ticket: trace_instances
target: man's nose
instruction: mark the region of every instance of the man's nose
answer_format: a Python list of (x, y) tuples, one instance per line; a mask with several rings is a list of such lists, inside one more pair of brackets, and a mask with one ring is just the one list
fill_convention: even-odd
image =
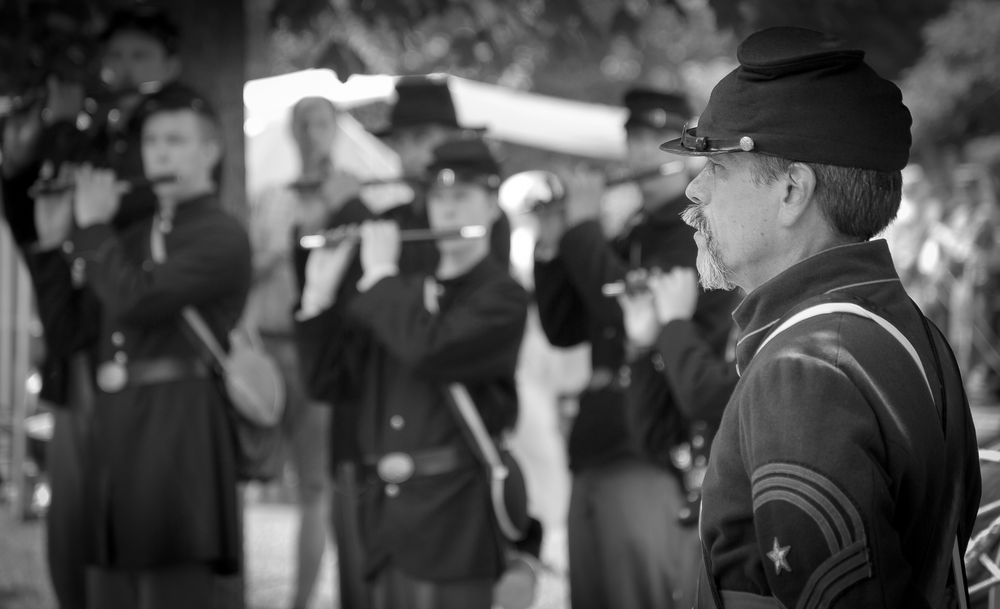
[(695, 177), (688, 185), (685, 190), (685, 195), (694, 203), (703, 203), (703, 187), (702, 172), (699, 172)]
[(153, 161), (158, 164), (162, 164), (169, 160), (169, 152), (167, 147), (161, 144), (155, 144), (152, 149), (150, 156)]

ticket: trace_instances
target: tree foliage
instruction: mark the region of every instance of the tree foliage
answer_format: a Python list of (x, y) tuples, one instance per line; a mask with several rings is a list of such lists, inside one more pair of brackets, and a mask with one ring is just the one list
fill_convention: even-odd
[(921, 28), (930, 20), (939, 16), (947, 10), (953, 0), (820, 0), (813, 2), (798, 0), (709, 0), (716, 13), (720, 26), (734, 29), (742, 37), (756, 30), (777, 25), (794, 25), (816, 29), (836, 35), (850, 43), (866, 50), (866, 59), (882, 76), (895, 79), (921, 55), (923, 49)]
[(16, 2), (0, 0), (0, 57), (5, 58), (0, 64), (0, 95), (21, 95), (35, 90), (43, 84), (48, 74), (56, 74), (63, 78), (92, 83), (97, 79), (97, 36), (103, 25), (99, 3), (84, 0), (68, 3), (55, 0), (37, 0), (33, 2)]
[(280, 0), (273, 9), (274, 43), (284, 64), (277, 69), (329, 66), (343, 79), (356, 72), (393, 73), (423, 73), (440, 71), (537, 92), (604, 102), (618, 102), (623, 88), (637, 81), (665, 88), (683, 88), (705, 71), (702, 67), (720, 57), (732, 57), (733, 39), (727, 32), (719, 32), (706, 0), (617, 0), (453, 0), (392, 0), (380, 2), (369, 0)]
[[(866, 49), (869, 61), (884, 75), (900, 79), (915, 116), (917, 135), (924, 138), (956, 138), (1000, 129), (995, 118), (1000, 76), (1000, 3), (996, 0), (738, 0), (245, 0), (246, 4), (269, 10), (271, 28), (264, 40), (250, 40), (250, 46), (266, 45), (266, 73), (274, 74), (311, 67), (330, 67), (343, 79), (354, 73), (412, 73), (445, 72), (531, 91), (591, 101), (617, 103), (623, 90), (634, 83), (687, 90), (699, 106), (717, 79), (733, 65), (736, 43), (751, 31), (776, 24), (795, 24), (835, 33)], [(0, 52), (7, 60), (0, 67), (0, 97), (37, 89), (51, 72), (96, 82), (96, 35), (113, 0), (0, 0)]]
[(904, 94), (914, 115), (916, 136), (922, 141), (939, 143), (964, 140), (977, 135), (1000, 132), (1000, 120), (996, 111), (1000, 104), (1000, 28), (1000, 2), (992, 0), (959, 0), (947, 14), (928, 24), (925, 30), (926, 52), (917, 64), (908, 70), (903, 81)]
[(537, 91), (606, 101), (625, 82), (639, 80), (662, 86), (690, 86), (683, 74), (695, 64), (707, 64), (716, 58), (732, 58), (735, 42), (754, 30), (774, 25), (798, 25), (832, 32), (867, 50), (870, 63), (887, 77), (895, 78), (922, 53), (921, 27), (945, 11), (951, 0), (825, 0), (818, 2), (787, 0), (278, 0), (272, 11), (272, 24), (286, 51), (294, 47), (288, 39), (305, 36), (312, 42), (306, 54), (286, 57), (295, 67), (326, 65), (345, 77), (356, 71), (410, 73), (440, 70)]

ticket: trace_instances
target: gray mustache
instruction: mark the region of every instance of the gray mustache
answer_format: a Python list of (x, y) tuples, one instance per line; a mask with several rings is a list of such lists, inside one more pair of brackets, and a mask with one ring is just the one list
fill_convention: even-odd
[(682, 220), (687, 224), (708, 237), (710, 234), (708, 230), (706, 221), (700, 212), (700, 208), (696, 203), (687, 207), (682, 214)]

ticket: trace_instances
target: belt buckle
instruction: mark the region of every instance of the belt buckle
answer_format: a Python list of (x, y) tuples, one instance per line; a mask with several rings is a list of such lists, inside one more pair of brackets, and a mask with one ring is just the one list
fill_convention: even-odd
[(413, 459), (409, 454), (401, 452), (393, 452), (385, 455), (379, 459), (376, 468), (377, 475), (382, 481), (392, 484), (399, 484), (408, 480), (413, 476), (415, 469), (415, 464)]
[(106, 393), (115, 393), (120, 391), (127, 385), (128, 379), (128, 371), (124, 364), (113, 361), (107, 361), (100, 364), (96, 372), (96, 381), (99, 388)]

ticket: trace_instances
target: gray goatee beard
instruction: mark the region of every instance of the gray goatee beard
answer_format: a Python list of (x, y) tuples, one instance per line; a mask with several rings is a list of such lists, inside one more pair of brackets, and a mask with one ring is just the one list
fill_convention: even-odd
[(718, 246), (708, 228), (707, 223), (700, 210), (700, 206), (696, 204), (686, 208), (682, 215), (683, 221), (701, 233), (704, 238), (704, 245), (698, 248), (696, 267), (699, 274), (699, 282), (702, 288), (706, 290), (718, 289), (727, 290), (734, 290), (737, 286), (733, 279), (733, 271), (722, 262)]

